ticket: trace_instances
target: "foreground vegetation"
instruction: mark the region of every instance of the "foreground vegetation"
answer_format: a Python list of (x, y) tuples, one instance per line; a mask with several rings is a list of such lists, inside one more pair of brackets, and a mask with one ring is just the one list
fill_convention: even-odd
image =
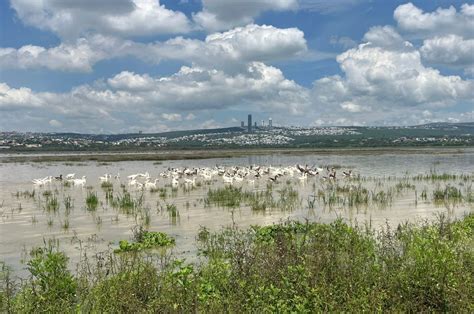
[(21, 283), (13, 282), (11, 275), (6, 267), (0, 267), (0, 310), (7, 312), (230, 312), (239, 312), (392, 311), (437, 311), (474, 312), (474, 213), (459, 221), (450, 221), (441, 214), (435, 222), (418, 225), (404, 224), (393, 230), (388, 226), (376, 232), (367, 227), (350, 226), (339, 219), (330, 224), (290, 222), (263, 227), (254, 227), (244, 230), (232, 226), (213, 233), (203, 227), (196, 239), (201, 262), (193, 264), (172, 258), (169, 250), (160, 251), (132, 250), (117, 254), (111, 252), (82, 260), (75, 275), (67, 268), (68, 257), (52, 244), (32, 250), (28, 266), (30, 277)]

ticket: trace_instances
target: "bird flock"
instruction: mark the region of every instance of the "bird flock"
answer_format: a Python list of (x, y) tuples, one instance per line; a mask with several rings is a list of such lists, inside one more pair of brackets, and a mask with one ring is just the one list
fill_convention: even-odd
[[(315, 166), (311, 167), (298, 164), (291, 166), (265, 166), (261, 165), (241, 166), (223, 166), (190, 168), (186, 167), (178, 168), (170, 168), (158, 174), (156, 178), (152, 178), (149, 172), (131, 174), (126, 177), (128, 186), (133, 188), (150, 190), (158, 188), (158, 184), (160, 181), (170, 185), (176, 187), (183, 183), (186, 186), (194, 186), (199, 182), (209, 183), (215, 181), (221, 181), (225, 184), (234, 184), (245, 183), (252, 185), (258, 182), (268, 181), (276, 183), (285, 178), (289, 179), (293, 178), (303, 183), (312, 178), (319, 178), (322, 180), (336, 180), (338, 176), (336, 169), (332, 167), (323, 168)], [(86, 176), (77, 179), (75, 173), (71, 173), (64, 176), (60, 175), (55, 177), (51, 176), (31, 180), (35, 186), (42, 186), (50, 184), (54, 181), (65, 181), (75, 186), (85, 187), (87, 180)], [(120, 182), (120, 174), (113, 176), (107, 173), (97, 178), (100, 183), (106, 182), (110, 182), (114, 180)], [(350, 177), (353, 175), (352, 170), (341, 171), (342, 177)]]

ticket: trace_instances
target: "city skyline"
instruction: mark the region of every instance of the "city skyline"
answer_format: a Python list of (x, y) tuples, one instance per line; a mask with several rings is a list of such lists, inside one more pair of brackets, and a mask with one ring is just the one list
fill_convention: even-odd
[(0, 3), (0, 131), (17, 131), (105, 133), (151, 132), (236, 126), (250, 112), (255, 118), (253, 123), (276, 116), (279, 125), (319, 126), (361, 126), (414, 125), (433, 122), (472, 122), (474, 113), (474, 35), (472, 31), (474, 20), (474, 5), (467, 1), (401, 1), (341, 0), (337, 1), (293, 0), (240, 2), (208, 0), (173, 1), (169, 0), (71, 1), (8, 0)]

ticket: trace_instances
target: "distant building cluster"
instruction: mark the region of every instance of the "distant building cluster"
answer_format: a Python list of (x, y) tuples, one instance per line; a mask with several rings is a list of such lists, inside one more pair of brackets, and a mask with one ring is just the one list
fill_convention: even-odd
[[(258, 128), (257, 123), (258, 122), (254, 122), (252, 125), (252, 114), (248, 114), (247, 125), (247, 132), (250, 133), (254, 132)], [(264, 121), (262, 118), (260, 128), (267, 129), (272, 129), (273, 127), (273, 122), (271, 116), (268, 120), (268, 124), (265, 123), (265, 119)], [(241, 121), (241, 128), (245, 128), (245, 122), (243, 121)]]

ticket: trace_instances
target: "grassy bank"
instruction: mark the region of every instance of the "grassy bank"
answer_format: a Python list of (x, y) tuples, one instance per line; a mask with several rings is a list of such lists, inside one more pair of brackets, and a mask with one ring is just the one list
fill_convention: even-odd
[(370, 148), (260, 148), (220, 149), (216, 148), (171, 150), (166, 149), (160, 150), (152, 150), (140, 152), (131, 152), (125, 151), (107, 152), (87, 151), (58, 153), (58, 151), (32, 152), (21, 152), (0, 156), (0, 162), (4, 163), (21, 162), (84, 162), (88, 161), (107, 162), (132, 161), (153, 161), (176, 160), (190, 160), (216, 158), (228, 158), (245, 156), (274, 154), (287, 155), (305, 155), (310, 154), (333, 155), (371, 155), (390, 154), (394, 153), (399, 154), (424, 154), (428, 153), (437, 154), (461, 154), (470, 149), (469, 147), (408, 147), (404, 148), (378, 147), (372, 147)]
[(214, 233), (202, 228), (196, 239), (202, 262), (194, 265), (172, 258), (168, 250), (102, 254), (82, 261), (76, 274), (72, 274), (67, 267), (68, 258), (52, 244), (33, 250), (27, 266), (32, 276), (23, 283), (13, 282), (7, 269), (3, 268), (0, 277), (0, 310), (8, 312), (235, 312), (298, 312), (341, 311), (359, 312), (364, 311), (433, 311), (474, 312), (474, 213), (459, 221), (450, 221), (444, 216), (439, 216), (436, 222), (415, 225), (406, 223), (393, 230), (388, 227), (376, 232), (364, 227), (350, 226), (339, 220), (329, 224), (289, 222), (265, 227), (255, 227), (247, 229), (226, 228)]

